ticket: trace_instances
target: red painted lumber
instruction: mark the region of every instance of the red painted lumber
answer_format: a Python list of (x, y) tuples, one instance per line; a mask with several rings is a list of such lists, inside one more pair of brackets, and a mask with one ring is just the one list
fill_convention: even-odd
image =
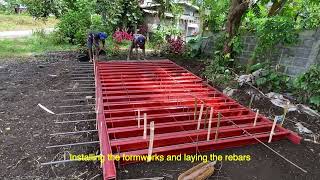
[[(111, 154), (132, 155), (148, 155), (149, 138), (143, 140), (143, 114), (147, 113), (147, 131), (152, 120), (155, 124), (155, 133), (153, 145), (153, 154), (159, 154), (168, 155), (184, 153), (191, 154), (201, 151), (208, 151), (242, 146), (259, 143), (256, 139), (267, 142), (273, 122), (259, 114), (257, 121), (257, 125), (253, 126), (255, 112), (243, 106), (206, 83), (200, 78), (183, 68), (168, 60), (156, 60), (152, 61), (119, 61), (95, 62), (96, 100), (97, 119), (101, 153), (105, 155)], [(280, 126), (276, 126), (272, 141), (283, 139), (288, 139), (294, 143), (300, 143), (301, 138), (296, 134)], [(105, 179), (116, 179), (116, 169), (113, 161), (106, 161), (102, 166)], [(210, 141), (207, 141), (208, 116), (207, 112), (212, 107), (214, 111), (211, 123)], [(200, 122), (200, 129), (197, 130), (200, 108), (203, 103), (204, 109)], [(218, 114), (221, 113), (220, 127), (216, 130)], [(140, 128), (138, 128), (137, 112), (140, 111)], [(213, 140), (216, 132), (218, 132), (218, 141)], [(246, 131), (253, 135), (247, 134)]]

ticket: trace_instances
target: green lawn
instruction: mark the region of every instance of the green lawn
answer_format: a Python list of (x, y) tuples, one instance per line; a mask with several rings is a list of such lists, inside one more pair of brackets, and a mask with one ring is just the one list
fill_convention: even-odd
[(0, 58), (9, 57), (14, 57), (25, 56), (44, 53), (50, 51), (62, 51), (73, 50), (77, 48), (76, 46), (68, 44), (58, 44), (53, 41), (50, 35), (37, 36), (33, 36), (28, 38), (12, 39), (1, 39), (0, 42)]
[(20, 30), (35, 29), (51, 28), (55, 26), (57, 24), (58, 20), (52, 17), (48, 18), (48, 20), (46, 21), (40, 20), (36, 20), (32, 17), (28, 15), (21, 15), (9, 14), (11, 15), (4, 14), (0, 14), (0, 31)]

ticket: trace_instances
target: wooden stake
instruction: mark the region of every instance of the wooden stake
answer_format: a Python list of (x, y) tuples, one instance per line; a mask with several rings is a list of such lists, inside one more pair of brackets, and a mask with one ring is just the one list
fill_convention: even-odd
[(210, 136), (211, 126), (213, 114), (213, 107), (211, 107), (209, 121), (208, 128), (207, 141), (211, 140), (210, 139)]
[(272, 137), (274, 134), (274, 130), (277, 122), (277, 118), (275, 117), (272, 127), (269, 138), (268, 143), (270, 143), (272, 139)]
[(255, 128), (257, 120), (259, 114), (259, 110), (257, 110), (254, 121), (253, 125)]
[(196, 121), (197, 113), (197, 99), (195, 97), (195, 101), (194, 108), (195, 106), (194, 113), (194, 121)]
[(137, 118), (138, 122), (138, 128), (140, 128), (140, 120), (141, 118), (140, 109), (138, 109), (138, 120)]
[(201, 104), (200, 112), (198, 120), (198, 124), (197, 129), (198, 131), (200, 129), (200, 125), (202, 117), (203, 110), (204, 108), (204, 104)]
[(285, 120), (285, 118), (289, 108), (289, 103), (287, 103), (287, 104), (284, 108), (284, 112), (282, 121), (280, 125), (282, 126)]
[(220, 125), (221, 115), (220, 111), (218, 114), (218, 118), (216, 130), (214, 142), (215, 141), (218, 139), (218, 133), (220, 132), (218, 132)]
[(147, 115), (148, 114), (144, 113), (144, 128), (143, 135), (143, 139), (146, 139), (147, 133)]
[(249, 103), (249, 106), (250, 110), (253, 102), (253, 100), (255, 96), (256, 95), (252, 95)]
[(154, 121), (153, 120), (150, 124), (150, 135), (149, 139), (150, 137), (149, 142), (148, 157), (147, 162), (150, 162), (152, 158), (151, 157), (153, 149), (154, 133), (154, 129), (155, 129), (154, 125)]

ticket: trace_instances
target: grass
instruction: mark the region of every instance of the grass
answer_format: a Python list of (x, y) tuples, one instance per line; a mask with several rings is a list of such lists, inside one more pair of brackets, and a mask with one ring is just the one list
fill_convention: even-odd
[(28, 15), (6, 14), (0, 14), (0, 31), (7, 31), (20, 30), (39, 29), (48, 28), (52, 28), (57, 24), (58, 20), (53, 17), (48, 18), (48, 20), (46, 21), (40, 20), (36, 20), (32, 17)]
[[(14, 39), (0, 39), (0, 58), (23, 57), (29, 56), (31, 55), (40, 54), (51, 51), (63, 51), (74, 50), (80, 47), (66, 43), (57, 43), (57, 40), (55, 40), (55, 33), (46, 34), (42, 31), (36, 31), (33, 36), (24, 38)], [(114, 50), (115, 43), (109, 37), (106, 42), (106, 46), (109, 54), (115, 53)], [(121, 50), (127, 53), (127, 49), (131, 44), (130, 40), (126, 42), (123, 42), (120, 46)], [(147, 42), (147, 47), (146, 51), (148, 51), (149, 44)]]
[(54, 39), (53, 39), (52, 35), (34, 35), (34, 36), (26, 38), (14, 39), (4, 39), (0, 40), (0, 58), (16, 57), (27, 56), (37, 54), (41, 54), (50, 51), (62, 51), (73, 50), (77, 48), (75, 45), (72, 45), (64, 43), (55, 43)]

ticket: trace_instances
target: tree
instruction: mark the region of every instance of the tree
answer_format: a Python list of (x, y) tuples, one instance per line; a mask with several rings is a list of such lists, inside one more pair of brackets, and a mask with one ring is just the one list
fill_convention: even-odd
[(20, 4), (21, 4), (21, 0), (4, 0), (5, 3), (7, 7), (14, 7)]
[(66, 9), (66, 5), (65, 1), (61, 0), (22, 0), (22, 3), (26, 5), (28, 9), (28, 11), (33, 17), (38, 18), (46, 18), (50, 15), (52, 14), (56, 16), (56, 17), (60, 17), (64, 12)]
[(194, 0), (193, 3), (199, 7), (200, 21), (200, 25), (201, 29), (200, 30), (200, 35), (205, 29), (203, 28), (209, 28), (207, 29), (213, 32), (217, 32), (221, 31), (224, 27), (226, 20), (227, 15), (227, 11), (229, 4), (229, 0)]
[(4, 0), (4, 4), (0, 4), (0, 6), (2, 6), (4, 11), (11, 12), (13, 12), (17, 6), (21, 4), (21, 0)]
[(106, 24), (114, 29), (120, 26), (125, 27), (137, 25), (142, 16), (142, 13), (139, 7), (138, 1), (136, 0), (112, 0), (114, 1), (106, 0), (98, 0), (97, 3), (97, 12), (102, 15), (103, 18)]
[(173, 20), (174, 18), (173, 22), (175, 27), (176, 26), (178, 29), (177, 25), (178, 27), (179, 20), (184, 11), (184, 10), (181, 6), (181, 5), (175, 3), (171, 3), (171, 11), (173, 15)]
[(286, 4), (287, 0), (274, 0), (272, 5), (269, 11), (268, 16), (274, 16), (279, 13), (284, 6)]
[(165, 13), (170, 11), (171, 9), (171, 5), (172, 5), (170, 0), (155, 0), (153, 1), (154, 5), (156, 5), (157, 6), (156, 11), (157, 9), (159, 19), (164, 19), (165, 17)]
[(77, 0), (74, 5), (74, 8), (67, 11), (61, 16), (60, 21), (57, 26), (57, 34), (60, 38), (73, 44), (84, 45), (86, 41), (87, 34), (90, 29), (92, 23), (92, 19), (91, 18), (94, 13), (95, 7), (94, 9), (95, 2), (90, 0)]
[(139, 4), (137, 0), (122, 0), (121, 3), (123, 8), (122, 11), (121, 18), (122, 16), (121, 22), (122, 20), (122, 26), (125, 27), (136, 25), (137, 25), (142, 15), (142, 13), (140, 9)]
[(232, 40), (236, 34), (239, 28), (241, 21), (242, 18), (245, 14), (249, 7), (251, 1), (249, 0), (231, 0), (231, 2), (227, 20), (225, 27), (225, 30), (227, 34), (227, 37), (224, 46), (224, 54), (231, 54), (232, 50)]

